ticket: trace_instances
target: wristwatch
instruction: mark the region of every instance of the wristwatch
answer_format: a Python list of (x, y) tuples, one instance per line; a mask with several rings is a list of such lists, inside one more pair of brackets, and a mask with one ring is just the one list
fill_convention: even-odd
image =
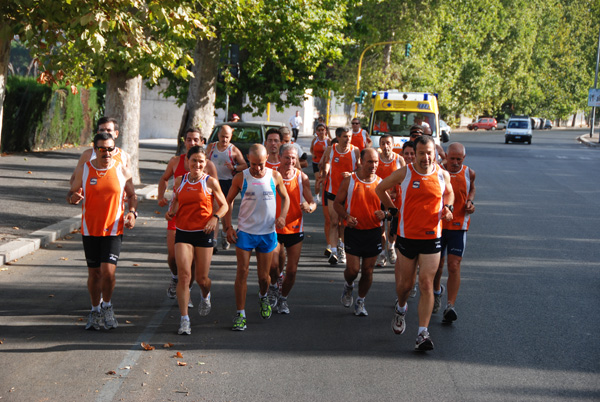
[(220, 218), (217, 214), (213, 214), (213, 217), (217, 218), (217, 220), (220, 220)]
[(128, 212), (134, 214), (134, 216), (137, 220), (138, 217), (138, 215), (137, 211), (133, 210), (129, 210)]
[(454, 209), (453, 205), (446, 204), (443, 206), (447, 207), (450, 211), (451, 212), (455, 211), (454, 210)]

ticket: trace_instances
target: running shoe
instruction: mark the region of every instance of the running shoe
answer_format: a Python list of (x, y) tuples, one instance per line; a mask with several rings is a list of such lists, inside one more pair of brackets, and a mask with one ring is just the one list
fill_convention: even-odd
[(346, 262), (346, 255), (345, 251), (343, 247), (339, 247), (337, 251), (338, 257), (337, 255), (339, 263), (345, 264)]
[(443, 294), (445, 290), (445, 288), (442, 284), (441, 286), (441, 290), (439, 294), (435, 294), (434, 292), (434, 304), (432, 312), (434, 314), (436, 314), (439, 310), (441, 306), (442, 293)]
[(335, 254), (331, 253), (328, 259), (329, 264), (332, 265), (337, 265), (338, 261), (338, 257)]
[(178, 334), (181, 335), (185, 334), (187, 335), (191, 335), (191, 325), (189, 320), (182, 319), (178, 330)]
[(219, 254), (218, 253), (217, 241), (215, 239), (214, 244), (215, 244), (213, 248), (213, 255)]
[(344, 285), (344, 289), (341, 298), (341, 302), (343, 306), (347, 308), (351, 306), (353, 302), (353, 287), (349, 287), (345, 282)]
[(193, 302), (192, 301), (191, 294), (188, 302), (188, 308), (193, 308), (194, 306)]
[(396, 310), (398, 309), (395, 309), (395, 314), (391, 324), (392, 329), (395, 334), (403, 334), (406, 328), (405, 325), (405, 317), (406, 313), (401, 313)]
[(391, 264), (395, 264), (397, 259), (397, 255), (394, 247), (390, 247), (388, 250), (388, 259), (390, 263)]
[(329, 258), (332, 254), (331, 249), (328, 247), (327, 247), (324, 252), (325, 257)]
[(167, 292), (168, 297), (172, 299), (176, 298), (176, 291), (177, 287), (178, 279), (174, 278), (171, 278), (171, 279)]
[(355, 316), (368, 316), (368, 314), (364, 306), (364, 300), (357, 300), (354, 306), (354, 312)]
[(268, 290), (267, 296), (269, 304), (273, 309), (277, 304), (279, 296), (279, 293), (277, 285), (271, 285), (270, 283)]
[(206, 316), (210, 313), (211, 309), (211, 305), (210, 296), (211, 298), (210, 292), (205, 300), (202, 296), (200, 303), (198, 311), (200, 316)]
[(289, 308), (287, 302), (287, 298), (280, 297), (278, 301), (277, 308), (278, 315), (279, 314), (288, 314), (290, 313)]
[(233, 321), (233, 325), (232, 330), (237, 331), (242, 331), (246, 329), (246, 318), (240, 313), (239, 313), (234, 317)]
[(110, 306), (101, 308), (101, 314), (104, 320), (104, 328), (108, 330), (109, 329), (116, 328), (118, 327), (118, 323), (115, 317), (114, 316), (113, 306), (112, 305)]
[(383, 254), (379, 254), (376, 261), (376, 266), (379, 267), (384, 267), (386, 264), (386, 256)]
[(428, 332), (429, 331), (423, 330), (418, 336), (416, 341), (415, 350), (421, 351), (425, 351), (432, 350), (434, 347), (433, 343)]
[(88, 316), (88, 320), (85, 329), (88, 330), (92, 328), (96, 330), (100, 330), (100, 325), (102, 322), (102, 316), (101, 312), (93, 311), (91, 311)]
[(262, 318), (264, 319), (268, 319), (271, 317), (272, 313), (272, 308), (270, 304), (267, 296), (263, 297), (260, 297), (259, 299), (260, 313)]
[(221, 234), (221, 246), (223, 250), (228, 250), (230, 248), (230, 244), (227, 240), (226, 237), (223, 236), (223, 234)]
[(284, 278), (284, 275), (280, 275), (277, 280), (278, 294), (280, 298), (281, 296), (282, 290)]
[(457, 314), (455, 310), (453, 305), (449, 303), (443, 313), (443, 318), (442, 322), (447, 323), (452, 323), (452, 322), (457, 320)]
[(410, 292), (409, 297), (412, 298), (416, 297), (416, 296), (418, 289), (418, 282), (415, 282), (415, 284), (413, 288)]
[(319, 194), (316, 194), (314, 198), (314, 200), (317, 205), (321, 204), (321, 199)]

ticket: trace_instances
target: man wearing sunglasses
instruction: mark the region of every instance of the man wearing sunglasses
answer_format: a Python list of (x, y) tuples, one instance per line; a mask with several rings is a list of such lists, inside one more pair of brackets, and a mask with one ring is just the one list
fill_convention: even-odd
[[(96, 133), (107, 133), (116, 141), (119, 135), (119, 126), (117, 120), (111, 117), (103, 117), (98, 120)], [(81, 167), (87, 162), (96, 158), (96, 153), (93, 147), (84, 151), (81, 156), (69, 182), (72, 183), (75, 175), (75, 171)], [(113, 158), (123, 163), (126, 168), (130, 168), (130, 157), (126, 152), (117, 147), (113, 153)]]
[(357, 147), (361, 152), (364, 148), (372, 146), (372, 141), (367, 131), (362, 128), (360, 124), (360, 120), (358, 118), (354, 118), (351, 123), (352, 127), (352, 135), (351, 144)]
[[(137, 217), (137, 199), (130, 172), (121, 162), (114, 157), (117, 150), (112, 135), (103, 132), (94, 136), (94, 150), (97, 158), (86, 162), (75, 171), (74, 178), (67, 199), (70, 204), (78, 204), (82, 201), (82, 224), (81, 229), (84, 251), (88, 268), (88, 286), (92, 307), (85, 329), (99, 330), (101, 323), (105, 329), (117, 328), (118, 323), (115, 317), (111, 300), (115, 285), (115, 271), (120, 254), (123, 228), (133, 228)], [(125, 194), (127, 198), (128, 212), (124, 214)]]

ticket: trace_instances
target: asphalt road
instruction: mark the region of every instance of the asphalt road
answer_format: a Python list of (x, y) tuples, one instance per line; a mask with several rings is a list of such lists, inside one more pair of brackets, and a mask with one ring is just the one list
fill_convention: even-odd
[[(229, 330), (235, 309), (233, 294), (235, 257), (233, 249), (215, 255), (211, 271), (213, 309), (208, 317), (200, 317), (192, 310), (192, 336), (177, 336), (179, 316), (175, 301), (167, 298), (165, 292), (169, 277), (165, 262), (164, 221), (154, 201), (141, 202), (138, 226), (126, 234), (113, 300), (120, 327), (112, 332), (83, 330), (89, 305), (80, 235), (75, 234), (5, 267), (0, 278), (0, 398), (9, 401), (149, 401), (252, 401), (263, 400), (290, 401), (385, 401), (389, 400), (490, 401), (579, 401), (600, 399), (600, 313), (596, 306), (600, 297), (597, 205), (600, 193), (595, 174), (600, 168), (600, 153), (575, 142), (576, 132), (559, 131), (535, 132), (533, 144), (504, 144), (502, 132), (453, 133), (452, 141), (461, 141), (467, 148), (466, 164), (478, 172), (476, 205), (462, 269), (462, 283), (457, 303), (458, 321), (449, 327), (441, 324), (440, 313), (433, 317), (430, 327), (436, 350), (426, 353), (413, 352), (417, 326), (416, 299), (410, 300), (406, 333), (397, 337), (390, 329), (394, 296), (393, 269), (389, 266), (377, 270), (366, 303), (369, 317), (356, 317), (340, 304), (343, 267), (330, 267), (322, 255), (324, 244), (321, 209), (307, 217), (305, 242), (296, 285), (289, 298), (291, 314), (264, 321), (259, 317), (256, 278), (250, 274), (247, 304), (248, 329), (241, 333)], [(162, 168), (157, 155), (141, 157), (156, 165), (144, 173), (157, 178)], [(152, 351), (142, 351), (140, 342), (148, 342), (157, 348)], [(195, 303), (200, 302), (198, 287), (191, 292)], [(162, 348), (168, 342), (175, 344), (172, 348)], [(180, 351), (184, 358), (172, 357)]]

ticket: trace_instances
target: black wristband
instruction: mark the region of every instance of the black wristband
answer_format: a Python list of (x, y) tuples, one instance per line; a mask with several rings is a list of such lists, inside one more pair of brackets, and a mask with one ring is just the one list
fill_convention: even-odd
[(391, 216), (394, 217), (398, 214), (398, 209), (396, 208), (389, 208), (388, 211), (389, 211)]
[(217, 220), (220, 220), (220, 218), (217, 214), (213, 214), (213, 217), (217, 218)]
[(137, 220), (138, 216), (138, 215), (137, 211), (131, 210), (130, 210), (127, 212), (134, 214), (134, 216)]

